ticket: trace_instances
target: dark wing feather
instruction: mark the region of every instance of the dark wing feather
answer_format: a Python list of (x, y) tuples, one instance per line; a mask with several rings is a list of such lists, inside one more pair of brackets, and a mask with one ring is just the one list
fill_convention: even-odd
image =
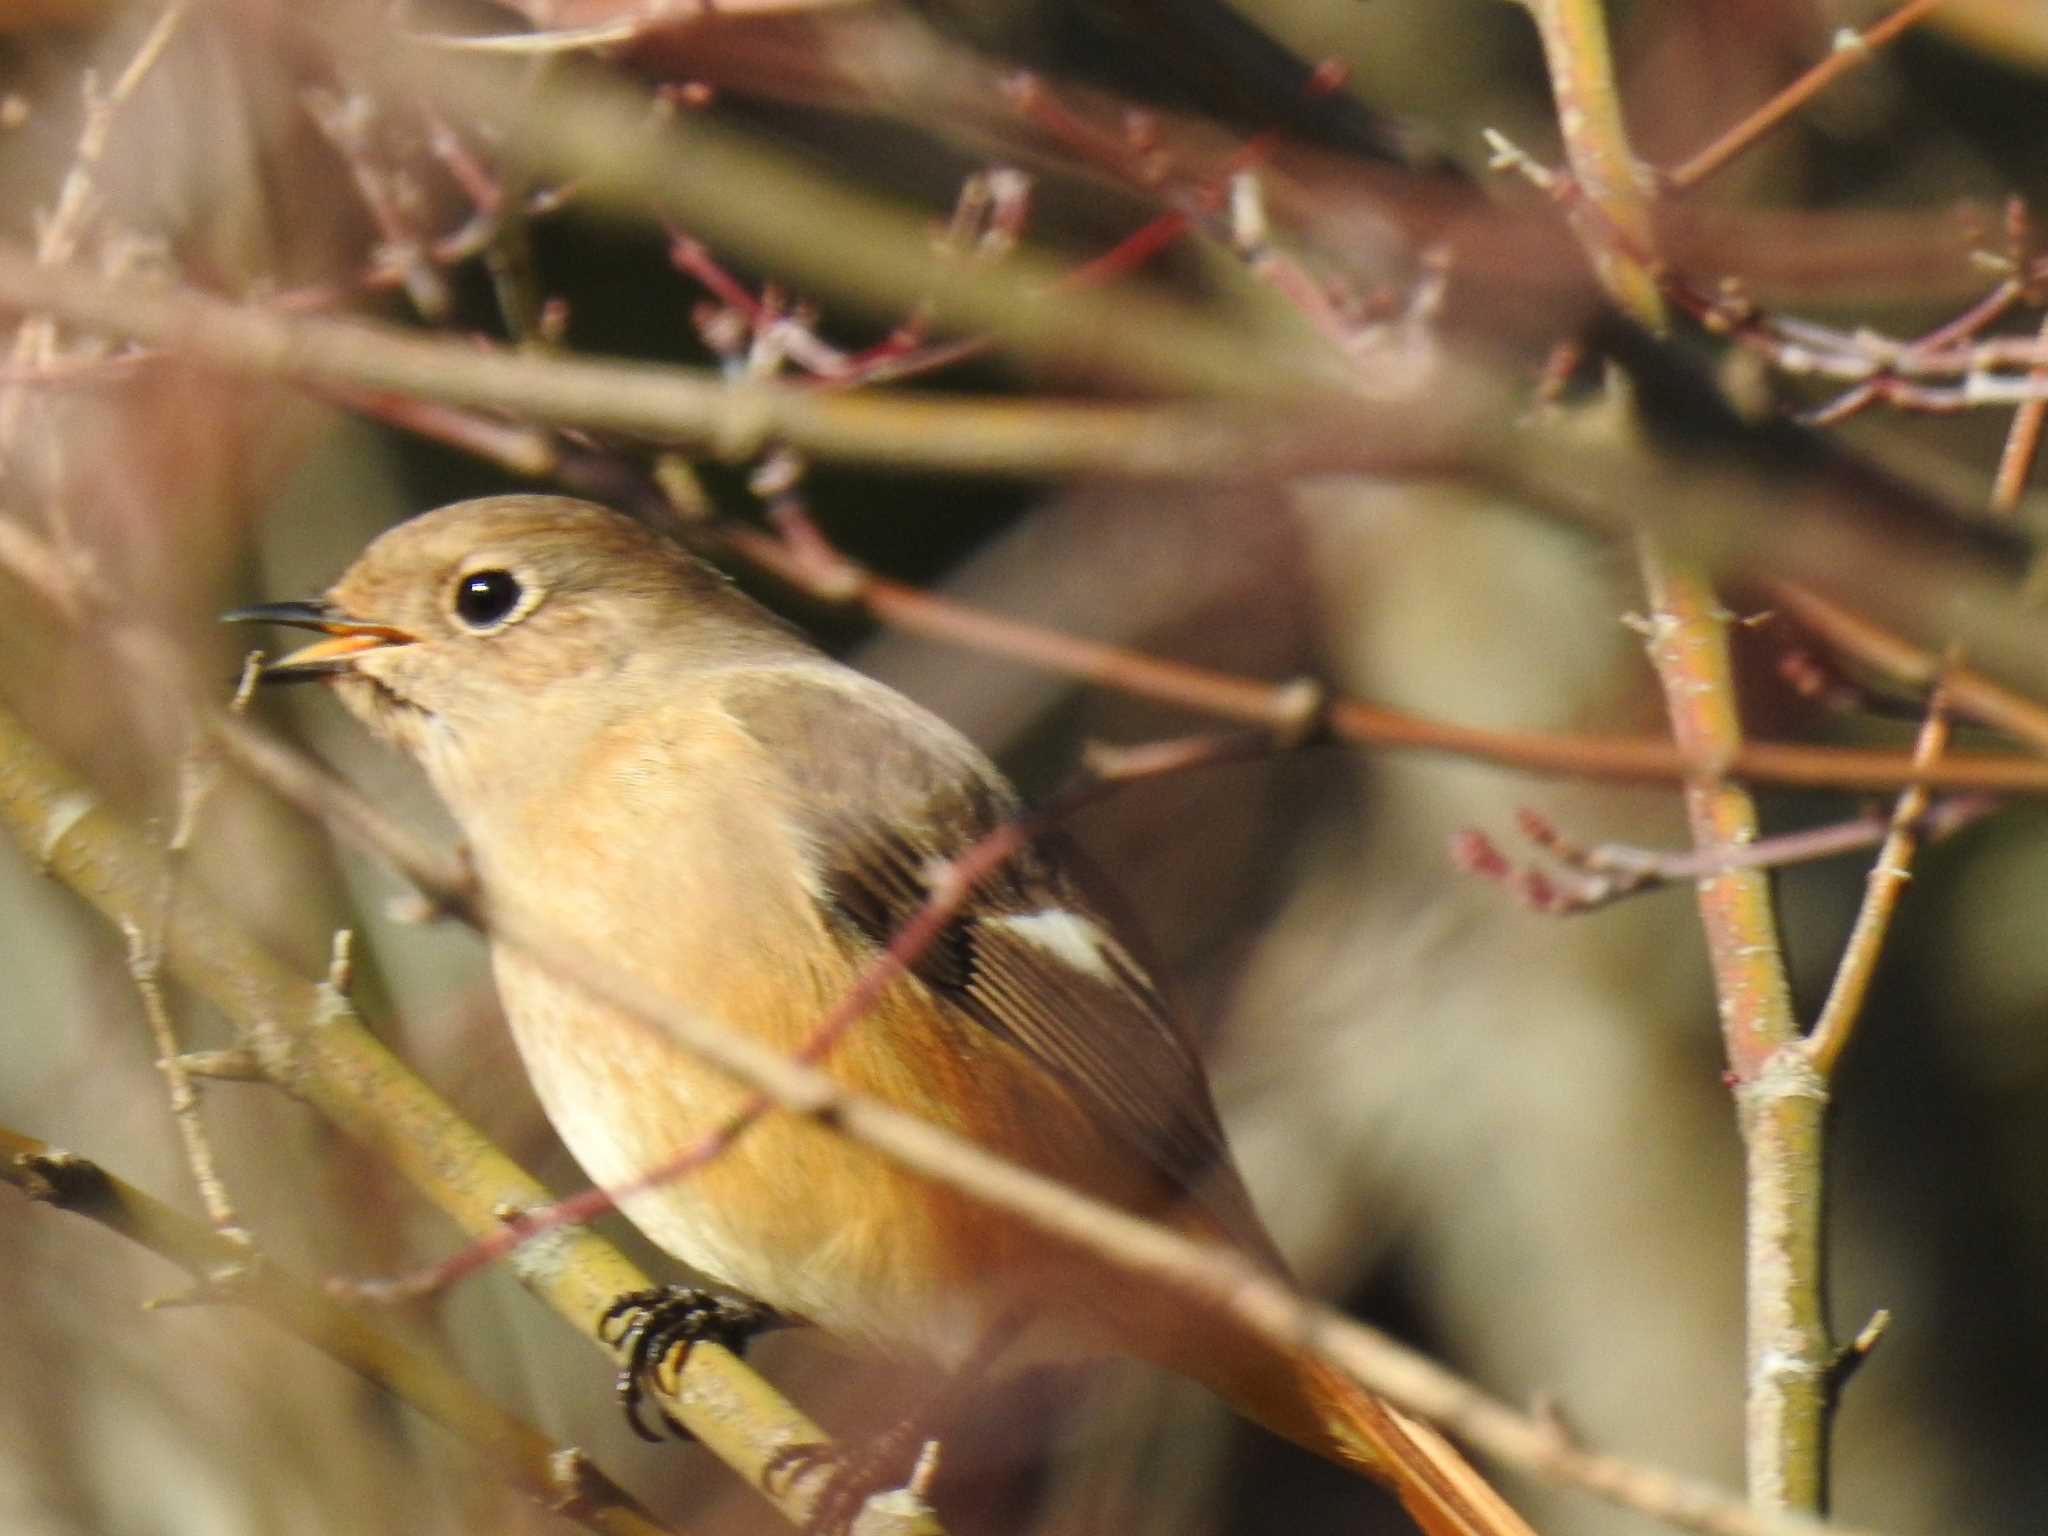
[[(1073, 877), (1062, 840), (1049, 837), (1024, 850), (986, 883), (910, 969), (936, 997), (1013, 1044), (1097, 1110), (1102, 1122), (1176, 1189), (1202, 1192), (1232, 1230), (1248, 1221), (1195, 1045), (1136, 957)], [(884, 947), (929, 899), (928, 869), (960, 854), (1018, 811), (1015, 793), (977, 750), (925, 711), (861, 678), (820, 671), (754, 674), (727, 690), (731, 714), (792, 774), (833, 920), (865, 947)], [(1097, 967), (1075, 965), (1006, 920), (1070, 913), (1100, 933)]]

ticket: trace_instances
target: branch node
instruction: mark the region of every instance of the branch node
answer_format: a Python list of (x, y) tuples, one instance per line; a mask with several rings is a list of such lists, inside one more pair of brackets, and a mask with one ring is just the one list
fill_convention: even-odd
[[(187, 1078), (225, 1081), (261, 1082), (269, 1079), (258, 1051), (246, 1048), (182, 1052), (173, 1059)], [(160, 1069), (172, 1057), (158, 1061)]]
[(1733, 1087), (1739, 1108), (1746, 1114), (1754, 1113), (1770, 1102), (1793, 1098), (1809, 1098), (1825, 1103), (1831, 1097), (1828, 1079), (1815, 1065), (1803, 1039), (1796, 1039), (1768, 1052), (1753, 1075), (1738, 1080)]
[(335, 930), (332, 940), (329, 965), (326, 977), (326, 986), (335, 995), (346, 999), (352, 993), (354, 977), (353, 930), (343, 927)]
[(1303, 676), (1278, 685), (1273, 689), (1270, 704), (1270, 732), (1275, 751), (1290, 751), (1300, 748), (1321, 735), (1326, 728), (1330, 696), (1328, 687), (1317, 679)]
[(196, 1276), (191, 1285), (180, 1291), (147, 1298), (140, 1307), (145, 1313), (221, 1305), (242, 1305), (249, 1301), (250, 1289), (260, 1274), (260, 1261), (255, 1249), (253, 1236), (243, 1227), (230, 1225), (214, 1227), (218, 1236), (244, 1250), (246, 1258), (212, 1266)]

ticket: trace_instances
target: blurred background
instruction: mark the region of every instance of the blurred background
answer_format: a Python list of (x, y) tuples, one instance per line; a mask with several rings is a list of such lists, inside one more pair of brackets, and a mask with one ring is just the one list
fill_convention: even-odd
[[(1486, 128), (1556, 161), (1542, 54), (1526, 13), (1498, 0), (730, 0), (711, 8), (581, 0), (444, 8), (49, 0), (0, 8), (0, 196), (10, 240), (67, 269), (182, 282), (281, 311), (354, 314), (532, 348), (829, 380), (919, 315), (916, 275), (878, 272), (874, 228), (940, 246), (960, 270), (1075, 271), (1171, 209), (1195, 227), (1108, 277), (1139, 326), (1096, 348), (988, 319), (893, 344), (901, 355), (972, 339), (970, 356), (886, 387), (1123, 400), (1206, 389), (1259, 395), (1290, 369), (1337, 369), (1367, 397), (1427, 401), (1442, 351), (1473, 360), (1534, 418), (1547, 357), (1604, 326), (1586, 261), (1543, 196), (1487, 169)], [(1321, 749), (1142, 784), (1088, 811), (1077, 830), (1141, 912), (1207, 1037), (1224, 1115), (1263, 1211), (1306, 1282), (1517, 1402), (1549, 1402), (1593, 1445), (1741, 1485), (1741, 1160), (1696, 912), (1683, 887), (1572, 918), (1541, 914), (1451, 864), (1452, 835), (1477, 825), (1512, 852), (1516, 808), (1533, 806), (1580, 840), (1681, 847), (1687, 834), (1673, 793), (1538, 780), (1444, 758)], [(673, 515), (680, 494), (703, 544), (797, 507), (856, 559), (967, 604), (1272, 682), (1305, 676), (1419, 713), (1482, 726), (1657, 733), (1663, 714), (1630, 614), (1644, 605), (1630, 551), (1484, 475), (1336, 476), (1199, 488), (774, 461), (711, 465), (664, 500), (642, 444), (560, 434), (561, 478), (524, 479), (492, 445), (531, 428), (384, 396), (281, 388), (28, 320), (0, 373), (0, 698), (136, 820), (169, 835), (189, 740), (183, 712), (104, 642), (123, 623), (226, 695), (240, 656), (213, 616), (234, 603), (314, 593), (391, 522), (456, 497), (565, 484)], [(2043, 810), (2018, 803), (1925, 852), (1839, 1088), (1828, 1171), (1834, 1327), (1848, 1337), (1881, 1305), (1896, 1321), (1840, 1408), (1835, 1479), (1839, 1515), (1888, 1532), (2008, 1532), (2048, 1527), (2048, 1130)], [(183, 1284), (174, 1270), (100, 1229), (0, 1192), (0, 1529), (19, 1534), (569, 1530), (481, 1473), (454, 1441), (271, 1326), (218, 1307), (139, 1309)], [(1666, 252), (1703, 289), (1730, 277), (1772, 313), (1913, 336), (1948, 322), (2033, 255), (2022, 203), (2047, 192), (2048, 21), (2021, 0), (1952, 0), (1672, 210)], [(1192, 1387), (1117, 1368), (1083, 1394), (1028, 1384), (993, 1396), (950, 1459), (941, 1507), (956, 1531), (1231, 1533), (1405, 1530), (1390, 1500), (1231, 1419)], [(396, 882), (229, 773), (207, 797), (184, 869), (311, 975), (339, 926), (357, 929), (364, 1013), (434, 1085), (557, 1188), (581, 1186), (526, 1090), (471, 934), (391, 920)], [(0, 849), (0, 1118), (196, 1211), (120, 938), (10, 846)], [(2011, 413), (1872, 410), (1799, 434), (1783, 422), (1828, 392), (1682, 323), (1645, 365), (1684, 382), (1655, 424), (1676, 484), (1702, 442), (1792, 467), (1823, 457), (1908, 489), (1933, 535), (1994, 552), (2021, 638), (2041, 502), (1985, 513)], [(590, 1346), (495, 1272), (390, 1319), (548, 1433), (581, 1446), (683, 1531), (768, 1530), (775, 1516), (700, 1450), (634, 1442)], [(228, 1188), (265, 1251), (310, 1274), (384, 1275), (447, 1253), (460, 1239), (386, 1168), (270, 1088), (213, 1084), (204, 1103)], [(1039, 795), (1065, 781), (1085, 745), (1202, 730), (1197, 718), (874, 626), (736, 564), (740, 579), (831, 647), (958, 722)], [(1614, 6), (1616, 63), (1637, 148), (1664, 166), (1691, 153), (1884, 9), (1840, 0)], [(1902, 746), (1915, 700), (1834, 709), (1784, 681), (1782, 622), (1743, 631), (1738, 651), (1752, 733)], [(259, 707), (413, 827), (450, 837), (426, 789), (311, 689)], [(1804, 1016), (1822, 997), (1866, 873), (1854, 856), (1781, 878), (1785, 936)], [(828, 1426), (870, 1427), (889, 1376), (788, 1335), (753, 1358)], [(629, 108), (650, 142), (716, 133), (666, 211), (573, 131), (583, 99)], [(1638, 1532), (1647, 1521), (1502, 1477), (1545, 1531)], [(1773, 830), (1844, 818), (1862, 802), (1821, 793), (1764, 797)], [(1251, 143), (1266, 227), (1229, 222), (1223, 176)], [(1306, 311), (1266, 279), (1272, 250), (1310, 274), (1328, 313)], [(195, 1048), (230, 1043), (221, 1020), (174, 992), (176, 1027)], [(1598, 385), (1592, 368), (1557, 369), (1564, 412)], [(2041, 322), (2031, 288), (1997, 324), (2023, 336)], [(1741, 507), (1768, 563), (1771, 502)]]

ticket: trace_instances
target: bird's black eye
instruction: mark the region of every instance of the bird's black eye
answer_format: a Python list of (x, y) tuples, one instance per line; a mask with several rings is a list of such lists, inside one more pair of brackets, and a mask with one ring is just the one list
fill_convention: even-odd
[(471, 629), (486, 630), (503, 623), (514, 613), (523, 595), (521, 584), (508, 570), (491, 569), (471, 573), (460, 578), (454, 594), (454, 610), (458, 618)]

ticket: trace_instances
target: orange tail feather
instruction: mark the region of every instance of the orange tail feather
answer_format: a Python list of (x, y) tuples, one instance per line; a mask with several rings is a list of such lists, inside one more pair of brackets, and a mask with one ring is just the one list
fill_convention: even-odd
[(1228, 1373), (1234, 1380), (1210, 1382), (1241, 1412), (1326, 1459), (1371, 1477), (1394, 1493), (1426, 1536), (1537, 1536), (1533, 1529), (1440, 1433), (1366, 1391), (1336, 1369), (1316, 1361), (1297, 1361), (1276, 1369)]

